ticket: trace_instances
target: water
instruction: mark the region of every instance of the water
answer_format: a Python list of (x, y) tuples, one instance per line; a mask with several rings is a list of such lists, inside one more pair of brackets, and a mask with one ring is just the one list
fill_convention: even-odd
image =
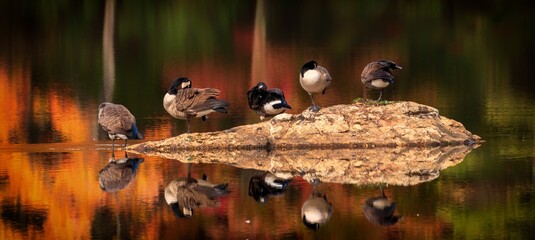
[[(95, 239), (126, 238), (175, 239), (180, 237), (226, 239), (430, 239), (527, 239), (535, 234), (535, 127), (535, 96), (530, 71), (534, 54), (533, 8), (529, 2), (479, 2), (475, 3), (436, 1), (375, 1), (329, 2), (243, 1), (223, 4), (210, 1), (158, 1), (153, 3), (138, 4), (108, 1), (102, 2), (29, 4), (9, 2), (0, 3), (0, 153), (0, 238)], [(190, 77), (194, 87), (214, 87), (222, 90), (221, 98), (231, 103), (230, 114), (212, 114), (206, 122), (192, 121), (192, 130), (196, 132), (214, 131), (257, 122), (258, 118), (246, 105), (245, 92), (259, 81), (284, 90), (293, 113), (299, 113), (310, 105), (308, 96), (299, 85), (297, 75), (302, 64), (313, 58), (328, 69), (333, 77), (332, 89), (314, 99), (321, 106), (348, 103), (364, 94), (359, 75), (366, 63), (382, 58), (391, 59), (404, 68), (396, 73), (397, 82), (382, 95), (389, 100), (409, 100), (436, 107), (442, 115), (461, 121), (468, 130), (483, 137), (487, 143), (469, 153), (462, 162), (445, 170), (434, 180), (410, 186), (383, 185), (386, 196), (396, 203), (395, 215), (403, 217), (395, 225), (387, 226), (374, 225), (364, 216), (363, 205), (368, 198), (380, 195), (379, 185), (344, 184), (324, 182), (314, 187), (302, 177), (292, 178), (284, 194), (269, 197), (266, 203), (256, 202), (248, 193), (249, 180), (258, 171), (219, 164), (192, 164), (190, 176), (201, 179), (204, 173), (212, 183), (229, 183), (229, 193), (219, 197), (219, 206), (194, 210), (192, 218), (178, 219), (164, 199), (164, 188), (174, 179), (188, 175), (188, 165), (179, 161), (146, 155), (139, 165), (134, 179), (120, 191), (105, 192), (99, 186), (99, 171), (106, 166), (111, 155), (110, 141), (98, 125), (96, 115), (99, 102), (108, 101), (125, 104), (135, 116), (146, 140), (159, 140), (186, 132), (185, 122), (173, 119), (162, 108), (162, 98), (172, 79), (181, 76)], [(326, 195), (334, 210), (330, 219), (317, 230), (309, 230), (301, 220), (301, 207), (315, 190)]]

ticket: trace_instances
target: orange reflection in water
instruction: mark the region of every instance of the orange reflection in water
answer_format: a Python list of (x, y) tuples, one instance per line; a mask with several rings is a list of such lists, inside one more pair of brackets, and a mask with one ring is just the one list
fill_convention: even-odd
[(25, 71), (21, 66), (24, 64), (20, 63), (20, 66), (7, 69), (5, 65), (0, 65), (0, 107), (3, 111), (0, 111), (0, 145), (2, 145), (17, 142), (24, 138), (24, 133), (22, 130), (25, 120), (25, 114), (28, 110), (28, 105), (23, 103), (28, 103), (28, 100), (31, 87), (30, 74), (27, 68)]

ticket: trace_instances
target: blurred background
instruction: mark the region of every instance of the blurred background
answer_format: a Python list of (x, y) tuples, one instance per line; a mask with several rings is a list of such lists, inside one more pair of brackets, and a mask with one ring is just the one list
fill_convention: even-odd
[[(534, 7), (530, 1), (277, 1), (174, 1), (168, 0), (131, 2), (114, 0), (90, 1), (0, 1), (0, 156), (0, 194), (1, 204), (0, 239), (38, 238), (58, 239), (89, 238), (136, 238), (157, 239), (178, 237), (232, 239), (328, 238), (337, 239), (360, 237), (364, 239), (417, 239), (456, 238), (519, 239), (533, 236), (535, 227), (535, 82), (530, 72), (535, 51)], [(184, 76), (191, 79), (194, 87), (213, 87), (221, 90), (220, 98), (231, 103), (229, 114), (211, 114), (208, 121), (192, 120), (192, 132), (216, 131), (260, 121), (247, 105), (245, 92), (260, 81), (283, 90), (294, 114), (302, 112), (310, 105), (309, 97), (299, 84), (298, 75), (301, 66), (312, 58), (328, 69), (334, 81), (325, 95), (316, 95), (315, 102), (321, 106), (350, 103), (364, 93), (360, 77), (363, 67), (371, 61), (388, 58), (404, 68), (395, 72), (396, 83), (384, 91), (383, 98), (395, 101), (413, 101), (435, 107), (444, 116), (460, 121), (468, 130), (488, 141), (459, 164), (444, 171), (437, 180), (414, 186), (389, 186), (384, 188), (387, 196), (397, 203), (396, 213), (405, 217), (399, 223), (386, 227), (374, 225), (366, 220), (361, 207), (367, 198), (380, 194), (379, 187), (323, 183), (316, 187), (327, 195), (334, 208), (332, 218), (316, 231), (308, 230), (301, 221), (299, 210), (314, 188), (300, 177), (292, 179), (284, 194), (262, 205), (247, 195), (248, 182), (254, 171), (213, 164), (192, 165), (192, 174), (200, 178), (204, 172), (214, 181), (229, 183), (230, 194), (222, 197), (220, 206), (198, 211), (191, 219), (176, 219), (163, 198), (163, 189), (173, 179), (187, 174), (187, 167), (179, 161), (147, 156), (137, 170), (136, 178), (123, 190), (111, 194), (100, 189), (98, 172), (106, 166), (111, 155), (109, 140), (97, 122), (98, 105), (104, 101), (123, 104), (133, 113), (146, 140), (159, 140), (186, 132), (186, 122), (174, 119), (163, 110), (162, 99), (173, 79)]]

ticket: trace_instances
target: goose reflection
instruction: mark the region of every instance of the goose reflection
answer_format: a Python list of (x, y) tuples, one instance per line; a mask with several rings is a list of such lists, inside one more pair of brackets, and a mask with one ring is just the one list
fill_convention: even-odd
[(193, 209), (207, 207), (215, 207), (219, 205), (218, 197), (219, 198), (227, 193), (228, 183), (218, 184), (211, 183), (207, 179), (207, 177), (204, 173), (202, 179), (196, 179), (191, 177), (191, 164), (188, 164), (188, 173), (187, 177), (183, 177), (173, 180), (166, 186), (164, 194), (167, 204), (170, 205), (175, 215), (180, 218), (189, 217), (193, 216)]
[(383, 189), (381, 187), (381, 195), (379, 196), (368, 198), (364, 204), (363, 209), (364, 215), (368, 221), (374, 224), (385, 226), (393, 225), (393, 224), (397, 223), (400, 217), (394, 215), (395, 207), (395, 203), (390, 201), (386, 196)]
[(313, 187), (313, 191), (309, 199), (304, 202), (301, 209), (301, 216), (303, 223), (307, 228), (317, 230), (322, 225), (323, 225), (329, 221), (332, 215), (333, 210), (332, 203), (328, 201), (326, 194), (321, 193), (317, 188), (318, 182), (320, 181), (315, 181), (312, 183)]
[(125, 188), (128, 184), (134, 180), (135, 176), (140, 164), (145, 160), (142, 158), (129, 158), (125, 153), (125, 157), (117, 160), (113, 156), (109, 161), (108, 165), (99, 171), (99, 183), (101, 189), (107, 192), (114, 192), (119, 191)]
[(254, 176), (250, 178), (249, 185), (248, 194), (258, 202), (263, 203), (267, 202), (270, 195), (278, 195), (283, 193), (286, 189), (290, 181), (289, 179), (278, 177), (273, 174), (269, 172), (264, 172), (262, 173), (258, 173), (254, 175)]

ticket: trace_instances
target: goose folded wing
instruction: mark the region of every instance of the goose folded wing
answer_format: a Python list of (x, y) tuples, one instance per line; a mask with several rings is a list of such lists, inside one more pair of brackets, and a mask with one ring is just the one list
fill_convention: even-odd
[(98, 118), (99, 123), (106, 131), (119, 132), (122, 130), (127, 130), (127, 131), (131, 129), (132, 123), (135, 123), (135, 117), (122, 105), (116, 105), (113, 107), (107, 107), (102, 109), (103, 113), (102, 114), (103, 117)]
[(256, 92), (256, 89), (252, 88), (254, 89), (252, 89), (247, 92), (248, 104), (251, 109), (254, 109), (258, 107), (257, 101), (254, 100), (254, 96)]
[(195, 88), (187, 88), (181, 90), (177, 92), (175, 100), (175, 106), (177, 111), (183, 112), (187, 110), (191, 110), (196, 107), (202, 105), (206, 100), (210, 98), (214, 98), (218, 96), (220, 92), (218, 89), (210, 88), (199, 89)]
[(362, 76), (362, 77), (363, 82), (370, 82), (377, 79), (382, 79), (386, 81), (391, 82), (395, 79), (394, 78), (389, 72), (384, 71), (381, 69), (373, 69), (373, 70)]
[(135, 124), (136, 120), (134, 116), (130, 113), (128, 109), (122, 105), (117, 105), (119, 106), (117, 109), (118, 112), (120, 116), (120, 122), (124, 130), (129, 131), (131, 130), (133, 124)]

